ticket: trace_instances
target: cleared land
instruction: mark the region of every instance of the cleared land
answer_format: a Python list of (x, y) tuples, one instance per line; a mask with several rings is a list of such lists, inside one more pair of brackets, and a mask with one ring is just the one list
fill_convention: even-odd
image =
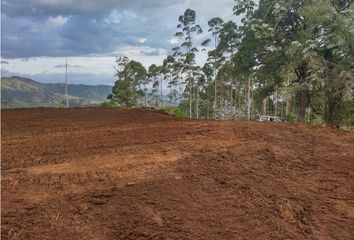
[(354, 239), (354, 134), (328, 128), (290, 123), (231, 122), (183, 120), (173, 118), (163, 113), (149, 110), (47, 109), (2, 110), (2, 226), (2, 239), (236, 239)]

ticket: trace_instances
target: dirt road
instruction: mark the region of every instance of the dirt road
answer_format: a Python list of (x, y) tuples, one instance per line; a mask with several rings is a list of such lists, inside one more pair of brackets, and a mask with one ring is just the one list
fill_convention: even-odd
[(289, 123), (273, 123), (181, 120), (173, 118), (163, 113), (150, 110), (48, 109), (2, 110), (2, 226), (2, 239), (214, 239), (354, 239), (354, 134), (323, 127)]

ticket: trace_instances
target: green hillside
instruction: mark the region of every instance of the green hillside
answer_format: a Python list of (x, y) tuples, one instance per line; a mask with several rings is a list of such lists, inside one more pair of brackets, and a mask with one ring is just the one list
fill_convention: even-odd
[[(1, 108), (16, 108), (39, 107), (63, 107), (65, 103), (65, 92), (64, 84), (60, 83), (56, 84), (48, 84), (40, 83), (30, 79), (18, 77), (5, 77), (1, 79)], [(100, 85), (96, 86), (68, 84), (69, 104), (72, 107), (93, 106), (105, 100), (107, 96), (111, 91), (111, 86)]]

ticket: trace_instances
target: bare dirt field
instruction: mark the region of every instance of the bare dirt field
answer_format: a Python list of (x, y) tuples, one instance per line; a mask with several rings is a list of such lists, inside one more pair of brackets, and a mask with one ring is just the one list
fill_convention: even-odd
[(2, 182), (1, 231), (2, 239), (217, 239), (354, 239), (354, 134), (330, 128), (291, 123), (269, 123), (226, 121), (204, 121), (176, 119), (160, 112), (148, 110), (76, 109), (2, 110)]

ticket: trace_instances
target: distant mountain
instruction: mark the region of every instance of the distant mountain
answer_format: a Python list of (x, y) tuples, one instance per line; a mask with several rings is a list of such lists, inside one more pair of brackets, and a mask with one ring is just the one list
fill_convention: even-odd
[[(63, 83), (51, 84), (40, 83), (30, 79), (15, 76), (11, 77), (5, 77), (1, 78), (1, 108), (15, 108), (38, 107), (61, 107), (65, 105), (65, 86)], [(104, 101), (109, 93), (111, 93), (112, 86), (100, 85), (95, 86), (85, 85), (80, 85), (68, 84), (68, 88), (69, 104), (71, 107), (92, 106), (96, 105)]]

